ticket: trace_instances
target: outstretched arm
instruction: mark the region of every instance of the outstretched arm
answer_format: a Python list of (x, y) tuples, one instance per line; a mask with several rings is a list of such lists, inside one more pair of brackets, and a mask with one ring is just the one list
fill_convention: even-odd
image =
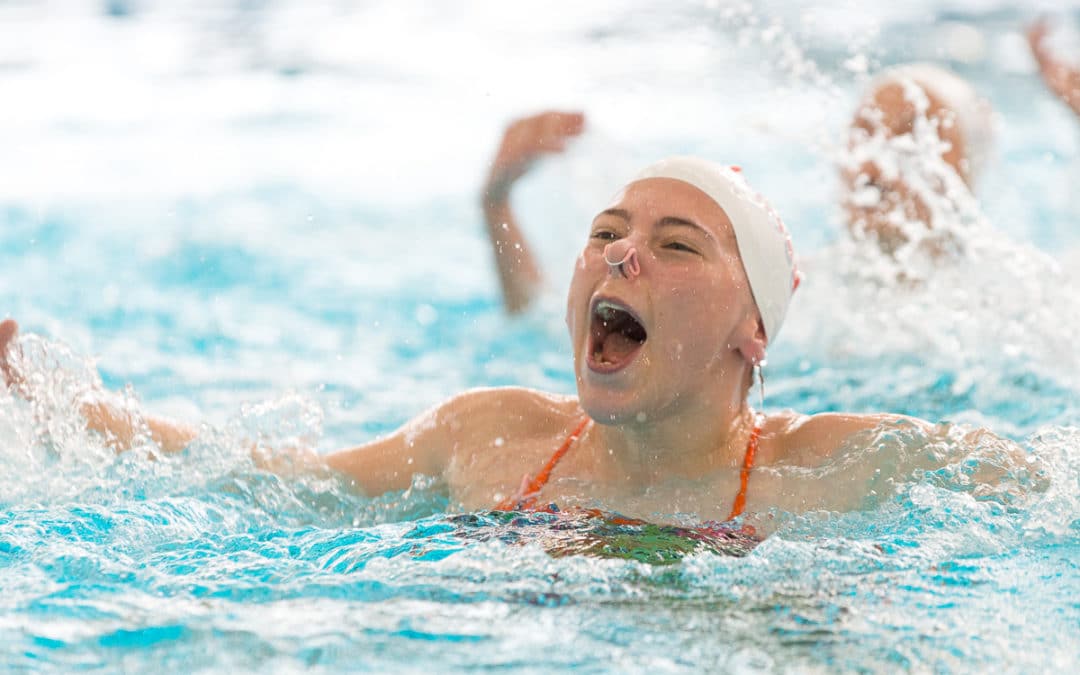
[(986, 430), (931, 424), (923, 420), (899, 415), (827, 413), (796, 418), (788, 429), (792, 464), (809, 468), (820, 467), (827, 462), (832, 466), (827, 479), (812, 473), (804, 474), (814, 479), (798, 483), (798, 490), (791, 490), (792, 510), (822, 509), (844, 511), (860, 508), (865, 499), (895, 481), (908, 481), (919, 472), (936, 472), (950, 465), (958, 467), (956, 471), (943, 474), (956, 486), (971, 489), (976, 496), (1018, 497), (1028, 490), (1045, 490), (1046, 478), (1042, 465), (1017, 445)]
[[(118, 452), (129, 449), (141, 438), (149, 434), (151, 441), (167, 453), (178, 453), (194, 440), (196, 432), (185, 424), (161, 417), (146, 416), (121, 404), (104, 390), (88, 396), (80, 403), (79, 411), (86, 420), (86, 428), (101, 434), (108, 445)], [(18, 325), (13, 319), (5, 319), (0, 325), (0, 369), (6, 386), (24, 395), (30, 395), (26, 383), (13, 360), (18, 347), (15, 338), (18, 333)]]
[(1080, 69), (1074, 68), (1058, 59), (1046, 43), (1046, 37), (1049, 31), (1049, 26), (1045, 20), (1041, 20), (1028, 28), (1027, 37), (1032, 53), (1038, 63), (1041, 74), (1048, 87), (1071, 108), (1076, 114), (1080, 116)]
[[(193, 428), (165, 418), (144, 415), (123, 405), (107, 392), (101, 390), (81, 402), (80, 411), (87, 421), (87, 427), (103, 436), (109, 446), (120, 452), (130, 449), (139, 438), (148, 434), (151, 440), (165, 452), (174, 453), (183, 449), (198, 436)], [(30, 395), (26, 385), (12, 358), (18, 347), (15, 340), (18, 330), (18, 323), (11, 319), (0, 322), (0, 368), (7, 386), (14, 389), (23, 395)]]
[(512, 122), (505, 132), (482, 193), (483, 212), (490, 240), (492, 244), (506, 309), (512, 314), (521, 312), (530, 304), (542, 280), (542, 274), (520, 228), (510, 202), (510, 194), (513, 186), (542, 155), (563, 152), (569, 138), (580, 134), (584, 126), (584, 114), (577, 112), (548, 111)]
[[(323, 456), (308, 448), (252, 448), (252, 458), (261, 468), (284, 475), (313, 472), (329, 468), (347, 475), (367, 494), (376, 494), (409, 487), (413, 474), (442, 475), (453, 443), (449, 436), (463, 401), (468, 402), (477, 396), (462, 395), (419, 417), (391, 435), (361, 446)], [(146, 415), (125, 405), (106, 390), (91, 393), (80, 405), (80, 413), (85, 417), (87, 428), (100, 434), (108, 445), (118, 452), (126, 451), (148, 436), (163, 452), (174, 453), (182, 450), (198, 437), (195, 429), (165, 418)], [(8, 387), (23, 396), (29, 397), (31, 393), (18, 366), (16, 338), (19, 326), (12, 318), (0, 322), (0, 370)]]

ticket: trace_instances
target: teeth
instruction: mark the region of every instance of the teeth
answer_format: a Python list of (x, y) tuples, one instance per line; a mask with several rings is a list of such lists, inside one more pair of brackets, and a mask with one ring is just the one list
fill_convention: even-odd
[(623, 310), (621, 308), (607, 301), (602, 301), (597, 304), (596, 312), (599, 317), (605, 320), (610, 320), (616, 313)]

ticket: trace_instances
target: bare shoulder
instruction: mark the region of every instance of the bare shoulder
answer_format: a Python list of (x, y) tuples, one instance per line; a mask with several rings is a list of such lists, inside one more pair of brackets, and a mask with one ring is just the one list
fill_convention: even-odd
[(438, 424), (452, 431), (463, 431), (473, 438), (498, 435), (511, 440), (515, 437), (525, 437), (556, 433), (583, 415), (575, 397), (555, 394), (519, 387), (472, 389), (446, 401), (436, 409)]
[(770, 416), (763, 429), (763, 438), (772, 442), (772, 461), (807, 466), (815, 466), (835, 454), (854, 434), (873, 429), (885, 423), (909, 424), (921, 429), (929, 430), (933, 426), (924, 420), (900, 415), (880, 413), (863, 414), (841, 413), (825, 413), (806, 415), (787, 411)]
[(501, 388), (469, 391), (446, 402), (439, 410), (438, 426), (443, 430), (443, 443), (447, 450), (447, 462), (444, 474), (451, 485), (456, 485), (458, 495), (468, 502), (490, 504), (496, 494), (504, 494), (516, 486), (521, 476), (540, 467), (558, 444), (558, 439), (566, 437), (580, 422), (583, 414), (576, 399), (522, 388)]

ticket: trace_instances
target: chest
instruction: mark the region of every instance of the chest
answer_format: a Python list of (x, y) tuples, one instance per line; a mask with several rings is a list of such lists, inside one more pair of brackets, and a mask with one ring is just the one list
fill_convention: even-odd
[(543, 437), (524, 439), (509, 439), (497, 437), (490, 441), (470, 447), (456, 448), (444, 474), (451, 500), (465, 510), (481, 510), (491, 508), (505, 498), (517, 493), (525, 476), (533, 477), (550, 459), (560, 439)]
[[(578, 507), (599, 508), (628, 516), (654, 521), (684, 514), (697, 520), (725, 521), (730, 515), (735, 498), (741, 487), (739, 470), (734, 468), (717, 471), (703, 477), (658, 479), (644, 486), (628, 476), (620, 476), (606, 464), (587, 452), (577, 452), (572, 446), (555, 466), (538, 496), (542, 504), (555, 503), (562, 509)], [(496, 442), (487, 447), (456, 454), (446, 474), (451, 499), (465, 510), (481, 510), (491, 508), (505, 497), (518, 494), (524, 478), (531, 479), (548, 463), (562, 438), (541, 438), (510, 446)], [(747, 482), (747, 510), (768, 509), (777, 489), (772, 474), (752, 471)]]

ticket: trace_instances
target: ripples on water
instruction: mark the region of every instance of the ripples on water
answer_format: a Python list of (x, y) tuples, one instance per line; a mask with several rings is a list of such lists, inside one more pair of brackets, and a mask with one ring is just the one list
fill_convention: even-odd
[[(0, 648), (10, 668), (164, 670), (521, 668), (770, 670), (861, 669), (1068, 671), (1080, 653), (1080, 424), (1075, 277), (1056, 261), (1076, 259), (1075, 207), (1058, 197), (1076, 176), (1076, 123), (1043, 99), (1022, 69), (1009, 28), (1025, 16), (940, 14), (927, 4), (829, 27), (828, 11), (718, 3), (675, 12), (642, 3), (640, 19), (609, 7), (544, 16), (510, 38), (522, 55), (549, 53), (552, 40), (586, 68), (564, 68), (566, 83), (515, 59), (520, 79), (502, 89), (482, 55), (451, 48), (438, 25), (491, 39), (508, 25), (494, 6), (471, 4), (463, 18), (376, 6), (356, 10), (306, 9), (293, 3), (195, 14), (141, 3), (111, 3), (109, 20), (96, 4), (48, 23), (33, 3), (0, 10), (25, 30), (0, 45), (0, 79), (27, 102), (0, 133), (23, 165), (2, 159), (9, 191), (0, 195), (0, 297), (33, 335), (23, 337), (35, 402), (0, 393)], [(901, 471), (855, 513), (770, 514), (778, 532), (741, 557), (721, 556), (648, 532), (543, 516), (512, 520), (490, 514), (456, 514), (439, 484), (419, 477), (407, 492), (366, 499), (333, 475), (284, 480), (255, 469), (246, 450), (250, 441), (342, 447), (390, 430), (424, 407), (466, 386), (513, 383), (570, 392), (573, 387), (558, 301), (522, 322), (502, 319), (473, 196), (488, 149), (475, 149), (512, 113), (542, 104), (520, 81), (589, 108), (596, 131), (561, 165), (547, 165), (521, 193), (524, 213), (548, 214), (552, 230), (537, 243), (557, 270), (576, 245), (583, 221), (639, 156), (687, 151), (738, 157), (791, 222), (808, 274), (767, 375), (768, 407), (804, 410), (887, 410), (994, 429), (1039, 460), (1041, 475), (1006, 474), (992, 491), (975, 490), (970, 476), (996, 466), (993, 444), (968, 463), (956, 442), (887, 428), (860, 441), (867, 452), (939, 452), (956, 457), (936, 472)], [(1004, 118), (997, 167), (986, 177), (971, 255), (951, 262), (916, 284), (890, 284), (888, 263), (833, 240), (835, 184), (820, 138), (839, 137), (860, 79), (844, 62), (862, 54), (870, 65), (928, 55), (913, 26), (952, 50), (944, 25), (980, 27), (992, 55), (960, 67), (991, 95)], [(98, 379), (157, 411), (205, 423), (202, 440), (181, 456), (160, 458), (149, 443), (119, 457), (83, 429), (76, 402)], [(112, 97), (90, 97), (60, 40), (66, 37)], [(403, 28), (447, 49), (439, 61), (403, 47)], [(159, 38), (145, 60), (122, 59), (139, 35)], [(614, 557), (558, 554), (594, 545), (599, 531)], [(41, 96), (33, 81), (76, 94), (62, 106)], [(385, 35), (351, 38), (360, 19)], [(673, 107), (686, 113), (676, 129), (663, 122)], [(432, 121), (433, 101), (446, 94), (443, 115)], [(485, 86), (503, 93), (493, 110)], [(322, 39), (299, 40), (298, 24)]]

